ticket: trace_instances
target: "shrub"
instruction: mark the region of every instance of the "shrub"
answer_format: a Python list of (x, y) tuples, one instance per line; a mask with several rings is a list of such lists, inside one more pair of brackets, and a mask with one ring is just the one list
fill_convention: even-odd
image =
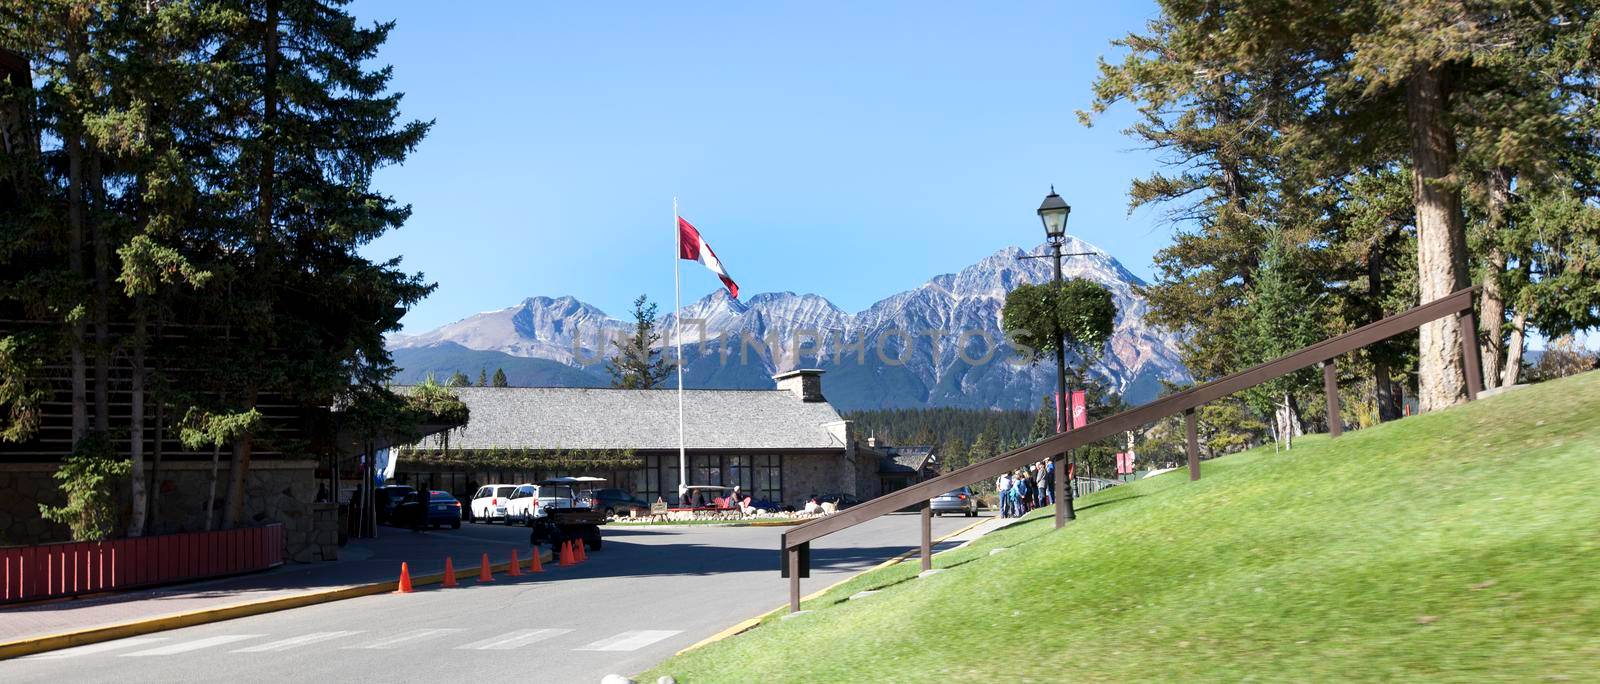
[(128, 476), (131, 466), (130, 461), (113, 457), (108, 438), (98, 434), (82, 440), (72, 455), (68, 457), (53, 476), (61, 483), (59, 487), (68, 500), (64, 506), (56, 507), (40, 504), (40, 515), (48, 520), (68, 525), (74, 541), (96, 541), (112, 536), (117, 520), (117, 500), (115, 494), (121, 487), (121, 481)]

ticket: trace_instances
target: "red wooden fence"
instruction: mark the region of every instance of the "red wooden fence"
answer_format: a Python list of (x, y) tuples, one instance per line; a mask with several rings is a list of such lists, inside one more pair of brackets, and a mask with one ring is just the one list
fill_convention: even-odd
[(79, 542), (33, 546), (0, 548), (0, 603), (34, 600), (192, 580), (267, 569), (283, 564), (283, 525), (276, 523), (265, 526), (206, 532), (194, 532), (95, 542)]

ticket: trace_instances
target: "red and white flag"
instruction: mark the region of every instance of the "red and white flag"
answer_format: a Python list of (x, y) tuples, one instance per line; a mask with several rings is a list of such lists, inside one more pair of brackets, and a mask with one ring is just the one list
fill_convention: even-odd
[(687, 260), (698, 261), (716, 274), (735, 299), (738, 297), (738, 286), (731, 278), (709, 245), (701, 236), (697, 229), (685, 219), (678, 217), (678, 234), (679, 258)]

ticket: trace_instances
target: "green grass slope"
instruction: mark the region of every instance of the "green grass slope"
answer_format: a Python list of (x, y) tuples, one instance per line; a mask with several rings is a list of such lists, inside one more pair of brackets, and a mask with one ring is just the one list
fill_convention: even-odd
[[(1299, 441), (1292, 453), (1274, 454), (1270, 447), (1206, 462), (1202, 481), (1190, 484), (1181, 471), (1124, 486), (1084, 499), (1078, 521), (1057, 533), (1043, 514), (935, 558), (948, 571), (917, 580), (914, 561), (864, 575), (806, 604), (811, 613), (766, 623), (747, 633), (671, 659), (639, 679), (671, 674), (681, 682), (1077, 681), (1590, 680), (1600, 675), (1600, 373), (1592, 373), (1329, 439), (1319, 436)], [(856, 600), (847, 597), (869, 587), (882, 592)], [(782, 584), (774, 578), (774, 601), (781, 601)]]

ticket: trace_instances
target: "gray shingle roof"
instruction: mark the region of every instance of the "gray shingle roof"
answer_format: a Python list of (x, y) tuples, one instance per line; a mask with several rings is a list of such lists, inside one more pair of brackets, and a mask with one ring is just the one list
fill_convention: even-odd
[[(450, 435), (450, 447), (467, 449), (508, 448), (551, 449), (677, 449), (679, 442), (676, 390), (632, 390), (589, 388), (507, 388), (461, 387), (452, 389), (471, 410), (468, 426)], [(843, 442), (825, 426), (843, 419), (828, 402), (803, 402), (787, 390), (685, 390), (684, 395), (685, 444), (689, 449), (843, 449)]]
[(880, 473), (887, 474), (895, 473), (906, 474), (914, 474), (919, 473), (926, 467), (933, 452), (933, 446), (896, 446), (894, 447), (879, 447), (880, 450), (886, 450), (881, 460), (880, 467)]

